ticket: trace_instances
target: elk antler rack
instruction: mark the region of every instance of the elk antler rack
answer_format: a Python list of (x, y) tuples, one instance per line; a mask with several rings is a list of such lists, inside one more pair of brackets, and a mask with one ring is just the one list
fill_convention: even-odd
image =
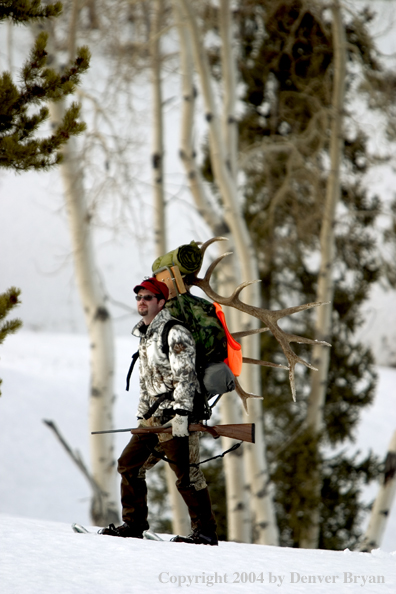
[[(314, 340), (289, 333), (281, 329), (278, 325), (278, 321), (282, 318), (315, 307), (327, 304), (323, 302), (315, 302), (273, 311), (248, 304), (241, 301), (239, 296), (243, 289), (252, 284), (261, 281), (254, 280), (241, 283), (234, 291), (230, 297), (220, 296), (210, 285), (210, 279), (217, 265), (232, 252), (226, 252), (212, 262), (203, 278), (195, 277), (189, 277), (189, 283), (202, 289), (208, 297), (219, 304), (235, 308), (260, 320), (266, 327), (251, 331), (234, 333), (233, 336), (238, 338), (258, 332), (270, 331), (279, 343), (288, 361), (288, 366), (247, 358), (243, 358), (243, 362), (287, 369), (289, 370), (289, 378), (293, 400), (296, 401), (295, 375), (295, 365), (300, 363), (313, 370), (318, 370), (296, 354), (290, 347), (290, 343), (295, 342), (301, 344), (332, 346), (324, 341)], [(263, 398), (256, 395), (245, 392), (237, 380), (236, 390), (242, 401), (246, 411), (248, 398)], [(215, 237), (200, 245), (203, 255), (208, 246), (217, 241), (227, 240), (223, 237)]]

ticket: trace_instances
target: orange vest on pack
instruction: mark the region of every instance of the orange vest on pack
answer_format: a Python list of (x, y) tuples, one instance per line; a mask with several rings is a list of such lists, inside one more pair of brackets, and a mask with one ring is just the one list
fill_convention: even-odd
[(224, 362), (228, 365), (235, 377), (240, 376), (242, 369), (242, 364), (243, 360), (242, 351), (241, 345), (234, 339), (228, 329), (224, 313), (220, 304), (214, 302), (213, 304), (216, 310), (216, 314), (222, 325), (226, 334), (227, 340), (227, 353), (228, 355)]

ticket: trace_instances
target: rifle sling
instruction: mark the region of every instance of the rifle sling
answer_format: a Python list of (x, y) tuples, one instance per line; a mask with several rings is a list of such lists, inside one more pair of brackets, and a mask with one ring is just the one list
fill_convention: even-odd
[[(232, 447), (218, 455), (209, 458), (202, 461), (198, 463), (189, 463), (189, 466), (198, 468), (200, 465), (215, 459), (222, 458), (228, 453), (230, 453), (236, 450), (242, 445), (243, 441), (235, 444)], [(161, 454), (155, 447), (153, 448), (146, 444), (147, 448), (153, 456), (164, 461), (177, 466), (177, 463), (174, 461)]]
[(197, 467), (201, 464), (205, 463), (209, 461), (224, 457), (227, 453), (230, 453), (236, 450), (242, 445), (243, 441), (240, 441), (240, 442), (233, 445), (232, 447), (218, 455), (215, 456), (202, 461), (198, 463), (191, 463), (190, 466)]

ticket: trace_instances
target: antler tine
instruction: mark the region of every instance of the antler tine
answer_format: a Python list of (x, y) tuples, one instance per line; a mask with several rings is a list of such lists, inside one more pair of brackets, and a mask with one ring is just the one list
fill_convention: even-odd
[(257, 280), (250, 281), (246, 281), (240, 284), (234, 291), (230, 297), (230, 301), (233, 301), (236, 297), (237, 299), (242, 290), (248, 286), (262, 281), (259, 279), (255, 279)]
[(289, 357), (287, 357), (290, 364), (289, 369), (289, 380), (291, 388), (293, 401), (296, 402), (296, 398), (295, 377), (295, 367), (296, 363), (300, 363), (313, 370), (317, 372), (317, 368), (293, 353), (292, 361)]
[(209, 283), (212, 274), (218, 263), (219, 263), (226, 257), (233, 254), (233, 252), (227, 252), (221, 255), (213, 261), (207, 270), (205, 276), (203, 280), (208, 283)]
[[(295, 374), (295, 367), (297, 363), (303, 364), (310, 369), (317, 372), (317, 368), (297, 355), (289, 346), (290, 336), (284, 333), (280, 340), (278, 337), (278, 340), (281, 346), (289, 364), (289, 379), (292, 395), (293, 401), (296, 401)], [(309, 339), (304, 339), (303, 337), (293, 336), (291, 338), (298, 338), (300, 343), (311, 343)], [(313, 344), (317, 341), (311, 341)]]
[(289, 381), (291, 388), (292, 394), (292, 398), (295, 403), (296, 401), (296, 395), (295, 380), (294, 373), (295, 367), (295, 363), (294, 361), (291, 365), (290, 363), (289, 374)]
[(268, 327), (264, 327), (266, 328), (261, 328), (243, 331), (233, 332), (231, 333), (233, 337), (237, 340), (242, 338), (248, 336), (259, 333), (267, 332), (270, 331)]
[(247, 357), (243, 357), (243, 363), (255, 364), (257, 365), (271, 367), (284, 369), (289, 370), (289, 367), (284, 365), (260, 360)]
[(235, 378), (235, 390), (241, 399), (245, 410), (247, 414), (249, 414), (247, 406), (247, 401), (249, 398), (262, 399), (263, 399), (263, 397), (250, 393), (246, 392), (241, 386), (237, 378)]
[(311, 339), (299, 336), (300, 335), (289, 334), (285, 332), (284, 334), (289, 342), (295, 342), (299, 344), (321, 345), (330, 347), (333, 346), (329, 343), (325, 341), (321, 341), (316, 339)]
[(310, 303), (274, 311), (271, 312), (275, 320), (277, 320), (295, 313), (323, 305), (329, 304), (331, 302), (314, 302)]
[(204, 256), (206, 249), (213, 243), (219, 241), (225, 241), (229, 240), (225, 237), (218, 236), (210, 239), (203, 243), (199, 242), (197, 243), (202, 247), (200, 247), (202, 254), (202, 256)]

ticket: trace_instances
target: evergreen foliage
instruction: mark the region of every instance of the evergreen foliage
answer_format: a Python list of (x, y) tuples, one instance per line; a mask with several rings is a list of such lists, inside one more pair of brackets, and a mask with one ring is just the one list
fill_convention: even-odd
[[(37, 138), (37, 131), (48, 118), (49, 110), (44, 104), (49, 101), (58, 101), (74, 92), (82, 74), (86, 71), (89, 65), (90, 54), (88, 48), (84, 46), (78, 49), (76, 59), (67, 66), (60, 74), (47, 66), (47, 54), (46, 50), (47, 36), (44, 32), (37, 37), (28, 59), (20, 72), (20, 82), (19, 87), (13, 82), (10, 72), (3, 72), (0, 78), (0, 167), (11, 169), (19, 172), (33, 169), (38, 170), (45, 170), (59, 163), (62, 159), (61, 149), (70, 137), (79, 134), (85, 130), (85, 123), (77, 121), (80, 109), (77, 103), (72, 103), (65, 113), (63, 120), (53, 133), (47, 137)], [(41, 17), (56, 16), (62, 10), (59, 3), (42, 8), (40, 2), (34, 1), (2, 2), (1, 7), (1, 19), (9, 18), (22, 24)]]
[(56, 17), (62, 12), (62, 6), (61, 2), (55, 2), (57, 3), (43, 6), (41, 4), (41, 0), (0, 0), (0, 21), (7, 19), (11, 19), (14, 24), (25, 24), (35, 19), (42, 18)]
[[(46, 138), (37, 138), (36, 134), (39, 128), (48, 117), (48, 108), (41, 104), (48, 101), (57, 101), (72, 93), (79, 81), (81, 74), (87, 70), (90, 56), (88, 48), (82, 47), (78, 51), (76, 60), (72, 63), (60, 74), (47, 67), (47, 54), (46, 49), (47, 35), (43, 33), (38, 36), (27, 60), (20, 73), (20, 87), (15, 85), (9, 72), (3, 72), (0, 77), (0, 167), (17, 171), (38, 170), (45, 170), (61, 161), (62, 156), (60, 150), (71, 136), (81, 133), (85, 128), (85, 124), (77, 121), (79, 114), (79, 107), (75, 102), (66, 111), (62, 122), (52, 135)], [(26, 24), (33, 20), (58, 16), (62, 9), (61, 3), (42, 5), (40, 0), (9, 0), (0, 2), (0, 22), (9, 19), (18, 24)], [(0, 294), (0, 345), (8, 334), (15, 332), (23, 323), (18, 319), (2, 322), (11, 309), (20, 303), (19, 298), (20, 290), (12, 286), (5, 294)], [(37, 113), (31, 109), (37, 106), (41, 107)]]
[[(242, 148), (261, 141), (262, 147), (246, 168), (246, 217), (257, 249), (263, 256), (261, 267), (264, 303), (272, 309), (294, 303), (314, 301), (316, 296), (319, 240), (326, 184), (326, 154), (328, 146), (333, 69), (331, 25), (326, 19), (324, 10), (318, 4), (293, 0), (264, 3), (266, 34), (257, 49), (257, 37), (249, 14), (243, 24), (251, 33), (251, 43), (245, 44), (241, 68), (246, 87), (244, 99), (247, 108), (240, 124)], [(378, 461), (371, 454), (363, 461), (342, 454), (329, 459), (330, 447), (352, 440), (361, 409), (373, 401), (376, 378), (371, 350), (357, 341), (354, 334), (362, 323), (362, 306), (368, 297), (371, 285), (382, 275), (379, 251), (373, 229), (382, 204), (377, 196), (368, 196), (360, 180), (369, 163), (364, 132), (351, 126), (344, 126), (349, 132), (344, 141), (343, 185), (336, 234), (335, 290), (334, 294), (330, 362), (325, 409), (325, 428), (319, 440), (304, 427), (309, 381), (307, 370), (299, 370), (298, 378), (300, 399), (297, 405), (290, 402), (286, 377), (263, 370), (263, 388), (267, 445), (276, 491), (275, 499), (282, 545), (298, 546), (302, 526), (310, 524), (312, 511), (319, 502), (321, 519), (319, 547), (337, 549), (354, 546), (360, 537), (359, 527), (363, 510), (359, 497), (361, 485), (378, 475)], [(355, 46), (364, 69), (380, 75), (381, 70), (366, 28), (368, 14), (349, 22), (346, 33), (351, 46)], [(292, 332), (313, 336), (313, 316), (311, 312), (288, 321)], [(320, 468), (323, 481), (320, 502), (312, 500), (311, 480), (314, 468)], [(278, 357), (270, 338), (264, 338), (262, 346), (266, 360)], [(348, 59), (356, 64), (356, 56), (352, 51)], [(301, 351), (309, 358), (309, 349), (301, 347)], [(291, 437), (284, 449), (281, 445)]]
[[(4, 321), (6, 317), (13, 308), (20, 304), (19, 297), (21, 290), (14, 287), (12, 287), (4, 293), (0, 295), (0, 344), (2, 344), (7, 335), (14, 333), (21, 327), (22, 323), (20, 319), (16, 319)], [(0, 386), (2, 382), (0, 378)]]
[[(244, 110), (239, 123), (240, 152), (244, 175), (245, 214), (259, 259), (263, 306), (273, 310), (315, 300), (319, 261), (319, 240), (325, 195), (333, 69), (332, 33), (327, 7), (312, 0), (248, 0), (239, 3), (235, 15), (238, 30), (239, 68), (242, 77)], [(332, 319), (331, 354), (325, 409), (325, 428), (319, 437), (310, 433), (305, 424), (310, 383), (309, 370), (296, 368), (297, 403), (292, 403), (287, 373), (262, 367), (262, 386), (267, 451), (272, 479), (275, 485), (275, 503), (282, 545), (298, 547), (302, 528), (311, 522), (312, 512), (319, 502), (321, 519), (319, 547), (333, 549), (353, 548), (360, 536), (360, 523), (365, 508), (358, 499), (362, 485), (376, 477), (379, 471), (378, 459), (370, 453), (363, 461), (358, 455), (332, 454), (332, 448), (352, 441), (362, 408), (373, 401), (376, 381), (373, 356), (368, 347), (357, 340), (356, 331), (363, 322), (362, 308), (369, 295), (371, 286), (381, 278), (385, 269), (381, 260), (375, 224), (382, 207), (379, 196), (369, 196), (361, 180), (370, 164), (366, 136), (346, 113), (342, 195), (337, 218), (336, 237), (335, 288)], [(372, 16), (366, 11), (348, 21), (346, 31), (349, 47), (348, 93), (357, 92), (353, 70), (359, 69), (364, 81), (375, 80), (376, 106), (384, 106), (385, 98), (378, 89), (396, 89), (395, 77), (382, 70), (367, 28)], [(314, 337), (314, 311), (310, 310), (283, 321), (291, 333)], [(261, 340), (261, 359), (284, 363), (278, 344), (271, 335), (263, 334)], [(323, 481), (320, 502), (315, 500), (312, 479), (315, 468), (320, 468)], [(214, 77), (219, 77), (219, 55), (215, 45), (210, 51)], [(206, 146), (203, 173), (209, 181), (213, 181), (210, 159)], [(306, 360), (310, 359), (311, 349), (305, 345), (296, 345), (295, 351)], [(368, 94), (369, 84), (359, 90)]]

